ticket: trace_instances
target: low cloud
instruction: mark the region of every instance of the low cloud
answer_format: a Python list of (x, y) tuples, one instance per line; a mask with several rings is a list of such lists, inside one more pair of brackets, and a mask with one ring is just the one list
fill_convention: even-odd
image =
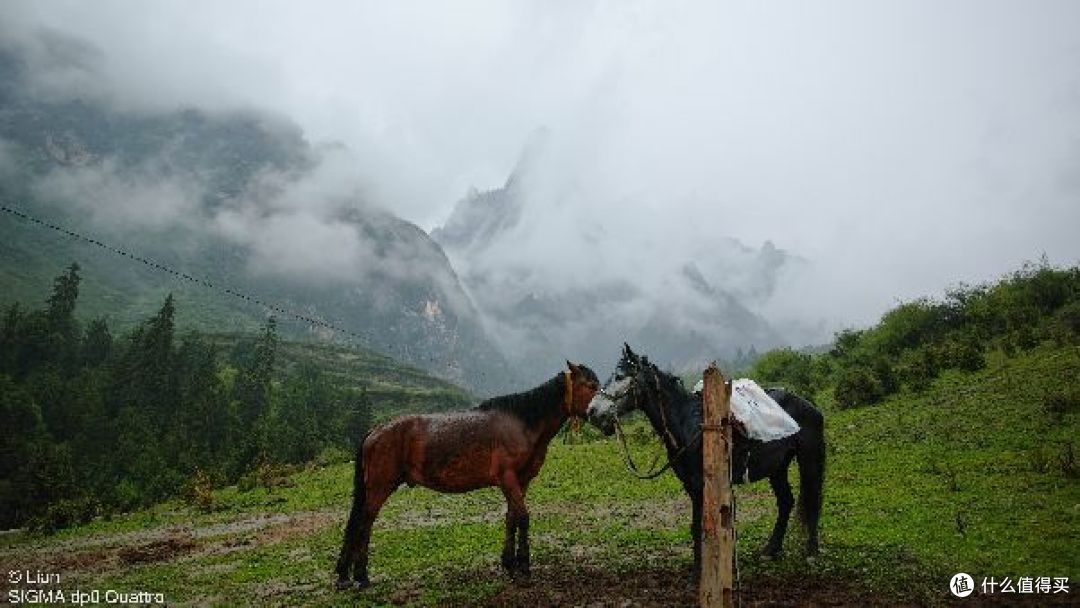
[[(870, 322), (899, 300), (940, 293), (951, 284), (991, 280), (1046, 252), (1052, 263), (1073, 264), (1080, 260), (1077, 139), (1080, 131), (1080, 4), (1050, 1), (1036, 10), (1010, 3), (913, 1), (883, 7), (859, 2), (827, 7), (797, 2), (770, 4), (691, 2), (676, 9), (665, 3), (469, 3), (419, 8), (406, 4), (246, 2), (173, 4), (102, 2), (7, 2), (0, 6), (0, 25), (13, 40), (50, 32), (54, 41), (40, 43), (40, 90), (81, 94), (140, 111), (187, 106), (214, 109), (256, 107), (293, 118), (311, 141), (341, 140), (357, 159), (342, 166), (343, 178), (300, 182), (293, 176), (266, 176), (264, 208), (231, 207), (221, 223), (275, 219), (268, 229), (296, 222), (353, 252), (340, 215), (359, 199), (429, 229), (443, 224), (463, 192), (499, 188), (536, 127), (547, 126), (552, 137), (545, 165), (522, 186), (521, 198), (529, 200), (514, 231), (471, 263), (470, 271), (500, 271), (516, 295), (572, 293), (590, 286), (630, 283), (645, 293), (685, 297), (693, 311), (709, 299), (672, 285), (689, 260), (709, 285), (722, 286), (794, 343), (822, 341), (837, 327)], [(771, 270), (763, 255), (767, 241), (797, 262)], [(63, 35), (86, 42), (85, 62), (56, 62), (73, 54)], [(232, 227), (225, 231), (254, 245), (260, 237)], [(266, 261), (278, 253), (273, 240), (264, 244)]]
[(35, 183), (34, 190), (37, 198), (61, 205), (88, 219), (99, 227), (104, 226), (122, 233), (167, 230), (181, 225), (190, 227), (200, 214), (202, 190), (186, 180), (168, 175), (164, 169), (149, 164), (138, 168), (121, 168), (116, 161), (107, 159), (92, 166), (55, 168)]
[(358, 268), (363, 261), (372, 259), (372, 248), (360, 239), (355, 227), (339, 222), (333, 222), (310, 214), (285, 212), (267, 216), (259, 216), (226, 210), (215, 218), (215, 225), (221, 235), (234, 242), (245, 245), (251, 249), (249, 264), (254, 276), (266, 275), (322, 282), (327, 280), (342, 281), (356, 281), (363, 278)]

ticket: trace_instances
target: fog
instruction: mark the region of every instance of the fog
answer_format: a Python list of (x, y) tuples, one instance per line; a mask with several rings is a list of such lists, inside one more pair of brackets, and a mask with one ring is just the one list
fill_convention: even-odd
[[(539, 128), (548, 139), (528, 183), (521, 222), (511, 238), (470, 264), (512, 267), (535, 289), (634, 277), (645, 291), (664, 292), (664, 278), (690, 260), (734, 277), (735, 293), (749, 284), (741, 265), (709, 258), (727, 236), (757, 252), (768, 240), (798, 262), (776, 269), (775, 291), (745, 297), (755, 310), (800, 344), (823, 340), (838, 327), (869, 323), (897, 301), (941, 293), (950, 286), (993, 279), (1045, 254), (1053, 264), (1076, 264), (1080, 252), (1080, 4), (1073, 2), (838, 2), (382, 3), (334, 2), (9, 2), (0, 3), (0, 34), (31, 46), (53, 45), (83, 69), (33, 67), (41, 95), (83, 95), (138, 112), (193, 106), (213, 110), (256, 108), (296, 121), (311, 142), (342, 142), (350, 154), (275, 199), (293, 216), (326, 218), (328, 210), (305, 207), (349, 191), (429, 230), (442, 225), (471, 186), (484, 190), (502, 186)], [(292, 258), (325, 268), (326, 242), (341, 237), (332, 224), (315, 222), (293, 246)], [(292, 225), (251, 227), (258, 218), (239, 212), (218, 217), (219, 229), (240, 240), (257, 232), (273, 243), (285, 242)], [(181, 185), (165, 183), (157, 206), (147, 222), (182, 217), (190, 195)], [(89, 172), (45, 185), (60, 194), (95, 178), (113, 192), (126, 186)]]

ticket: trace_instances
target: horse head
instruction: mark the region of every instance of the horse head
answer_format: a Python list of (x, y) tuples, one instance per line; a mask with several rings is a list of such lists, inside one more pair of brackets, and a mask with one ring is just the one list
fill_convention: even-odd
[(600, 389), (600, 384), (595, 372), (585, 365), (572, 363), (566, 360), (568, 370), (565, 372), (569, 381), (566, 387), (566, 396), (564, 402), (564, 407), (568, 416), (584, 417), (591, 402)]
[(634, 353), (627, 343), (624, 347), (613, 375), (603, 388), (594, 395), (587, 409), (588, 420), (605, 434), (611, 436), (615, 431), (616, 418), (641, 407), (641, 400), (644, 396), (643, 388), (645, 380), (645, 373), (650, 365), (647, 359)]

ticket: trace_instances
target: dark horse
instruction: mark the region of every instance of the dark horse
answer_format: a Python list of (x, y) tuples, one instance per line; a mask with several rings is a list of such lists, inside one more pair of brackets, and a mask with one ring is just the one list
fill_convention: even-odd
[[(671, 466), (692, 501), (691, 533), (694, 541), (694, 577), (700, 575), (702, 494), (703, 484), (701, 436), (702, 408), (700, 396), (688, 392), (679, 378), (661, 371), (645, 357), (640, 357), (626, 344), (611, 384), (596, 395), (588, 410), (589, 420), (610, 436), (618, 417), (637, 409), (644, 413), (665, 445)], [(733, 448), (732, 465), (733, 483), (754, 482), (768, 477), (776, 499), (779, 514), (763, 554), (773, 559), (781, 553), (790, 513), (795, 503), (788, 477), (788, 467), (793, 458), (797, 460), (800, 474), (799, 516), (807, 531), (807, 554), (816, 555), (818, 551), (818, 522), (822, 504), (825, 458), (825, 444), (822, 415), (809, 401), (782, 389), (766, 389), (768, 393), (801, 427), (798, 433), (783, 439), (766, 442), (752, 440), (737, 432)]]
[[(403, 416), (372, 430), (359, 446), (355, 463), (353, 504), (344, 533), (343, 545), (336, 568), (338, 589), (368, 586), (368, 548), (373, 523), (386, 499), (403, 483), (424, 486), (440, 492), (459, 493), (490, 486), (499, 486), (507, 500), (506, 527), (502, 556), (502, 567), (525, 575), (529, 574), (528, 511), (524, 500), (529, 484), (544, 462), (549, 443), (569, 416), (582, 416), (600, 386), (595, 373), (587, 367), (567, 362), (569, 369), (530, 391), (488, 399), (472, 410), (432, 415)], [(353, 582), (348, 581), (351, 567)]]

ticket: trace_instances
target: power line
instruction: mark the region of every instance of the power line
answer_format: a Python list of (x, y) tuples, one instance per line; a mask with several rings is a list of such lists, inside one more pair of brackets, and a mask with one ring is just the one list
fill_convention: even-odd
[(0, 210), (10, 215), (92, 245), (142, 264), (150, 268), (170, 274), (177, 278), (233, 297), (264, 308), (287, 317), (343, 334), (356, 340), (359, 345), (370, 350), (385, 350), (396, 349), (399, 353), (408, 351), (400, 346), (388, 346), (384, 349), (378, 349), (372, 345), (374, 341), (369, 337), (357, 332), (326, 321), (293, 311), (281, 306), (224, 285), (218, 284), (174, 269), (164, 264), (86, 235), (35, 217), (23, 211), (0, 204)]

